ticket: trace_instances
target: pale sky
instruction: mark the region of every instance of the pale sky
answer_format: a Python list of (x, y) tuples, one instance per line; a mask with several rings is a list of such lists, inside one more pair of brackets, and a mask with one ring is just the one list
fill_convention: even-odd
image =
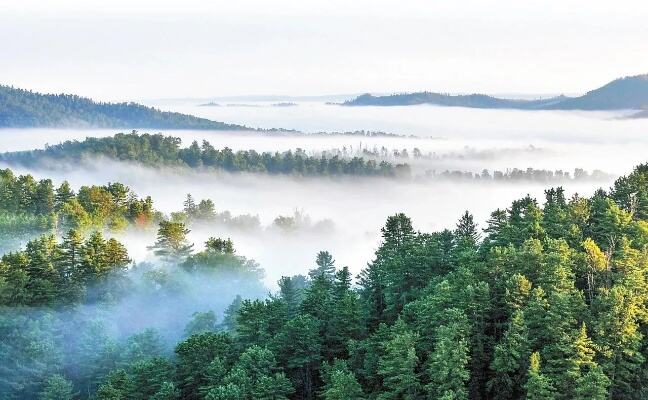
[(133, 100), (149, 98), (196, 97), (261, 94), (300, 95), (431, 90), (445, 92), (526, 93), (580, 93), (620, 76), (648, 73), (648, 0), (435, 0), (417, 1), (395, 0), (178, 0), (0, 0), (0, 83), (41, 91), (74, 93), (104, 100)]

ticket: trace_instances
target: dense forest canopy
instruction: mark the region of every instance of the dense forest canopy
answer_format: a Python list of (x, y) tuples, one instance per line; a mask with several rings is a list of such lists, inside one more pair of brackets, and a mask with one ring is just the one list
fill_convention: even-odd
[(153, 209), (153, 203), (150, 197), (140, 198), (127, 186), (117, 182), (104, 185), (82, 186), (76, 193), (65, 180), (56, 188), (50, 179), (37, 180), (31, 175), (16, 175), (9, 169), (0, 170), (0, 249), (4, 251), (40, 233), (73, 229), (84, 231), (96, 229), (118, 231), (130, 226), (138, 228), (145, 228), (156, 224), (162, 216)]
[(150, 250), (160, 258), (158, 264), (129, 267), (130, 260), (122, 245), (95, 232), (83, 235), (73, 228), (59, 241), (48, 235), (32, 241), (23, 250), (4, 255), (0, 263), (0, 397), (4, 399), (314, 399), (644, 399), (648, 397), (648, 246), (648, 165), (641, 165), (607, 191), (598, 190), (590, 199), (576, 195), (567, 200), (561, 187), (546, 190), (543, 205), (528, 195), (493, 213), (482, 230), (467, 211), (453, 228), (431, 233), (417, 232), (406, 214), (390, 215), (382, 231), (382, 241), (373, 258), (355, 281), (347, 267), (337, 265), (332, 254), (321, 250), (308, 276), (282, 277), (278, 292), (265, 298), (245, 299), (250, 293), (242, 293), (221, 314), (199, 307), (170, 344), (166, 329), (143, 329), (126, 337), (113, 334), (101, 320), (82, 318), (87, 307), (103, 307), (110, 312), (133, 296), (142, 296), (129, 311), (142, 318), (154, 312), (152, 324), (169, 313), (176, 315), (175, 300), (196, 290), (201, 298), (214, 297), (203, 285), (256, 283), (262, 272), (257, 264), (236, 254), (235, 245), (228, 239), (210, 238), (199, 252), (187, 239), (188, 230), (182, 221), (163, 220)]
[(177, 137), (165, 136), (161, 134), (140, 134), (133, 132), (128, 134), (120, 133), (112, 137), (98, 138), (88, 138), (83, 141), (67, 141), (58, 145), (49, 146), (42, 150), (37, 150), (0, 154), (1, 161), (26, 165), (35, 165), (42, 161), (53, 160), (60, 162), (76, 163), (90, 157), (105, 157), (121, 161), (133, 161), (148, 166), (180, 166), (194, 168), (208, 168), (232, 172), (247, 172), (309, 176), (355, 175), (362, 176), (409, 176), (409, 166), (403, 163), (396, 164), (366, 160), (361, 157), (344, 158), (336, 155), (316, 157), (308, 155), (302, 150), (279, 152), (234, 151), (227, 147), (219, 150), (205, 140), (200, 145), (196, 140), (187, 148), (181, 147), (181, 139)]
[(179, 113), (163, 111), (131, 102), (127, 103), (110, 103), (96, 102), (90, 99), (74, 95), (60, 94), (43, 94), (7, 86), (0, 85), (0, 128), (67, 127), (94, 128), (120, 128), (183, 129), (237, 130), (248, 129), (243, 126), (218, 122)]

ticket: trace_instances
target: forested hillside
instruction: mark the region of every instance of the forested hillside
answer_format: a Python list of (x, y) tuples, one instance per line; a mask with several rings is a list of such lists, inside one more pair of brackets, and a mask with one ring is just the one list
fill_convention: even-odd
[[(461, 107), (496, 109), (550, 110), (604, 110), (645, 109), (648, 105), (648, 74), (617, 79), (599, 88), (592, 90), (581, 96), (575, 97), (558, 96), (545, 99), (525, 100), (499, 98), (483, 94), (453, 95), (430, 92), (405, 93), (382, 96), (374, 96), (370, 94), (364, 94), (342, 104), (346, 106), (364, 106), (368, 105), (381, 106), (396, 106), (426, 104)], [(636, 116), (641, 117), (643, 113)]]
[[(215, 285), (238, 289), (247, 281), (255, 288), (262, 273), (258, 265), (236, 254), (233, 242), (212, 237), (198, 253), (186, 239), (187, 230), (181, 222), (161, 221), (157, 241), (149, 246), (160, 264), (128, 267), (129, 258), (121, 244), (96, 233), (84, 237), (72, 229), (59, 241), (48, 235), (29, 243), (23, 251), (6, 254), (0, 263), (0, 399), (286, 399), (647, 399), (648, 306), (648, 165), (641, 165), (607, 191), (599, 190), (590, 198), (565, 196), (562, 188), (547, 189), (543, 205), (528, 196), (513, 202), (506, 210), (495, 210), (482, 230), (467, 211), (453, 228), (431, 233), (417, 232), (406, 214), (391, 215), (382, 229), (382, 243), (357, 280), (326, 251), (319, 252), (308, 276), (283, 277), (276, 294), (262, 299), (244, 299), (255, 291), (248, 288), (220, 315), (198, 308), (183, 330), (172, 326), (188, 308), (210, 297), (204, 286)], [(111, 324), (133, 320), (133, 315), (164, 327), (116, 337)], [(127, 319), (110, 320), (123, 303), (129, 303)], [(185, 301), (192, 291), (200, 294)]]
[(28, 128), (41, 127), (60, 128), (69, 127), (92, 128), (114, 128), (189, 129), (237, 130), (248, 129), (243, 126), (223, 123), (174, 112), (167, 112), (135, 103), (110, 103), (96, 102), (90, 99), (74, 95), (60, 94), (43, 94), (7, 86), (0, 85), (0, 128)]
[(68, 141), (39, 150), (0, 154), (0, 161), (25, 165), (36, 165), (40, 162), (54, 160), (60, 163), (75, 163), (94, 157), (104, 157), (120, 161), (132, 161), (148, 166), (177, 166), (221, 170), (229, 172), (249, 172), (275, 174), (289, 174), (303, 176), (324, 176), (347, 175), (392, 176), (409, 174), (408, 164), (396, 164), (366, 160), (361, 157), (344, 158), (339, 156), (319, 157), (309, 156), (302, 150), (271, 153), (267, 152), (259, 153), (253, 150), (233, 152), (228, 146), (219, 150), (206, 141), (201, 144), (195, 141), (189, 147), (181, 148), (181, 138), (154, 134), (140, 134), (133, 132), (128, 134), (118, 133), (114, 137), (88, 138), (83, 141)]

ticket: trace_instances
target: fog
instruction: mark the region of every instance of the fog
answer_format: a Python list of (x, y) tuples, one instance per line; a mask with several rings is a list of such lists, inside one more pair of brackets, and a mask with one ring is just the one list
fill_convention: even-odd
[[(191, 193), (195, 199), (212, 199), (218, 212), (229, 211), (232, 215), (259, 216), (260, 228), (251, 230), (237, 229), (223, 225), (194, 228), (189, 238), (199, 245), (210, 236), (231, 237), (239, 253), (258, 261), (266, 271), (266, 284), (273, 289), (278, 277), (306, 272), (312, 266), (317, 250), (330, 250), (340, 265), (347, 265), (356, 274), (370, 261), (380, 239), (379, 230), (389, 215), (402, 211), (410, 216), (419, 230), (428, 231), (451, 228), (464, 210), (470, 210), (482, 227), (491, 211), (508, 206), (511, 201), (529, 194), (542, 201), (544, 188), (561, 184), (571, 194), (589, 195), (599, 187), (608, 187), (615, 176), (629, 173), (633, 166), (644, 161), (648, 143), (648, 121), (623, 119), (625, 113), (486, 110), (424, 106), (402, 107), (346, 107), (305, 100), (289, 107), (277, 107), (268, 102), (247, 103), (243, 106), (198, 106), (199, 101), (167, 102), (154, 104), (167, 109), (252, 127), (295, 129), (309, 134), (278, 132), (169, 131), (162, 133), (180, 137), (186, 147), (194, 140), (207, 140), (217, 148), (229, 147), (234, 150), (281, 151), (303, 149), (310, 154), (343, 150), (352, 155), (362, 149), (407, 150), (410, 155), (415, 147), (426, 157), (391, 160), (412, 164), (414, 172), (454, 170), (480, 172), (485, 169), (535, 168), (573, 172), (575, 168), (604, 171), (611, 176), (599, 181), (530, 182), (421, 181), (378, 178), (305, 178), (149, 168), (101, 159), (78, 165), (58, 165), (30, 169), (12, 166), (16, 172), (51, 178), (56, 182), (67, 180), (75, 187), (119, 181), (129, 186), (140, 196), (152, 196), (156, 208), (166, 214), (181, 210), (186, 194)], [(10, 151), (33, 149), (67, 140), (114, 135), (116, 130), (34, 129), (30, 130), (4, 130), (0, 136), (0, 151)], [(331, 220), (329, 230), (284, 232), (271, 229), (272, 221), (280, 215), (292, 215), (296, 210), (310, 217), (312, 221)], [(137, 261), (151, 260), (146, 247), (154, 241), (154, 231), (145, 237), (128, 238), (129, 251)], [(367, 136), (330, 134), (361, 130), (386, 132), (400, 136)]]
[[(433, 153), (444, 158), (444, 163), (431, 162), (423, 167), (436, 170), (451, 169), (468, 170), (478, 172), (482, 169), (531, 168), (572, 171), (576, 168), (591, 170), (598, 169), (613, 174), (624, 174), (636, 164), (643, 162), (648, 144), (648, 119), (624, 119), (626, 112), (524, 111), (514, 110), (486, 110), (422, 105), (405, 107), (345, 107), (313, 101), (302, 101), (291, 107), (272, 107), (270, 102), (245, 102), (259, 107), (238, 106), (207, 107), (198, 105), (206, 100), (152, 102), (148, 104), (167, 110), (184, 112), (224, 122), (241, 124), (254, 128), (285, 128), (309, 133), (322, 132), (379, 131), (408, 136), (414, 135), (419, 138), (303, 135), (251, 132), (195, 131), (163, 131), (164, 134), (181, 137), (185, 146), (193, 140), (207, 140), (217, 147), (229, 147), (235, 150), (279, 151), (300, 148), (310, 152), (337, 149), (379, 148), (412, 150), (418, 147), (424, 154)], [(0, 151), (25, 150), (42, 147), (46, 144), (55, 144), (68, 139), (83, 139), (88, 136), (107, 136), (116, 134), (117, 130), (77, 130), (73, 129), (23, 130), (6, 129), (0, 131)], [(490, 160), (474, 159), (490, 155)]]
[[(234, 242), (239, 254), (257, 260), (266, 271), (266, 285), (276, 289), (275, 282), (283, 275), (303, 274), (313, 266), (316, 253), (320, 250), (328, 250), (333, 254), (339, 266), (348, 265), (353, 273), (358, 273), (371, 259), (380, 239), (380, 229), (388, 216), (402, 211), (412, 218), (417, 229), (429, 231), (451, 228), (464, 210), (470, 210), (482, 225), (493, 209), (507, 207), (511, 201), (529, 194), (542, 200), (546, 183), (461, 182), (449, 181), (418, 182), (385, 178), (360, 178), (322, 179), (222, 173), (146, 168), (105, 160), (96, 160), (94, 165), (78, 165), (56, 170), (29, 169), (12, 167), (18, 174), (30, 173), (39, 178), (48, 177), (58, 183), (66, 178), (74, 187), (118, 181), (130, 186), (139, 196), (151, 195), (157, 209), (167, 214), (181, 210), (186, 194), (191, 193), (195, 199), (212, 199), (218, 212), (229, 211), (234, 215), (245, 214), (258, 215), (262, 228), (254, 230), (237, 229), (216, 224), (193, 229), (189, 237), (199, 248), (209, 236), (230, 237)], [(320, 231), (297, 230), (288, 232), (267, 228), (278, 215), (292, 215), (297, 210), (308, 215), (314, 223), (327, 219), (332, 221), (332, 228)], [(151, 255), (145, 248), (154, 242), (154, 231), (144, 236), (117, 237), (124, 240), (133, 258), (138, 261), (149, 260)], [(587, 196), (600, 185), (590, 182), (573, 181), (566, 185), (568, 195), (577, 192)]]
[[(189, 240), (199, 252), (209, 237), (232, 238), (237, 255), (256, 261), (265, 272), (259, 281), (224, 275), (205, 275), (162, 264), (148, 248), (156, 241), (156, 227), (105, 233), (123, 242), (135, 264), (127, 273), (132, 285), (127, 295), (110, 304), (84, 305), (61, 311), (15, 308), (17, 321), (25, 315), (43, 326), (42, 332), (66, 332), (63, 355), (74, 362), (67, 366), (72, 377), (82, 373), (83, 365), (93, 365), (111, 346), (111, 340), (118, 341), (127, 353), (132, 340), (151, 341), (150, 337), (126, 338), (152, 327), (160, 334), (165, 353), (186, 334), (184, 330), (194, 312), (214, 311), (220, 323), (225, 309), (237, 294), (245, 298), (263, 297), (276, 290), (279, 277), (304, 274), (314, 267), (317, 251), (331, 251), (338, 267), (347, 266), (355, 276), (371, 261), (381, 241), (380, 230), (389, 216), (401, 211), (413, 219), (415, 229), (427, 232), (453, 228), (460, 215), (468, 209), (482, 229), (490, 213), (528, 194), (542, 202), (547, 187), (562, 185), (568, 197), (576, 193), (589, 197), (598, 187), (609, 188), (616, 176), (629, 173), (635, 165), (645, 161), (648, 148), (648, 120), (623, 120), (625, 113), (537, 112), (430, 107), (344, 107), (314, 102), (300, 102), (297, 106), (273, 107), (268, 102), (227, 107), (198, 107), (196, 103), (163, 103), (160, 107), (254, 127), (267, 128), (280, 127), (304, 132), (228, 131), (166, 131), (161, 133), (182, 138), (183, 147), (205, 139), (217, 148), (229, 147), (234, 150), (279, 151), (302, 149), (310, 154), (334, 153), (349, 157), (369, 150), (394, 163), (406, 162), (412, 166), (412, 177), (391, 178), (350, 176), (322, 177), (303, 177), (242, 173), (231, 174), (216, 170), (161, 167), (155, 168), (103, 158), (88, 159), (72, 164), (48, 160), (29, 166), (1, 164), (19, 174), (32, 174), (36, 179), (51, 178), (56, 186), (66, 179), (76, 191), (83, 185), (104, 185), (114, 181), (126, 184), (140, 197), (152, 196), (155, 209), (167, 215), (182, 210), (187, 193), (197, 201), (211, 199), (219, 216), (211, 223), (189, 224)], [(115, 135), (116, 130), (46, 129), (8, 129), (0, 131), (0, 152), (36, 149), (63, 141)], [(495, 180), (425, 178), (427, 172), (453, 170), (480, 173), (483, 169), (506, 171), (513, 168), (573, 171), (577, 168), (605, 171), (599, 179)], [(386, 132), (392, 135), (342, 134), (361, 130)], [(281, 215), (294, 223), (285, 226), (274, 222)], [(413, 158), (415, 148), (422, 156)]]

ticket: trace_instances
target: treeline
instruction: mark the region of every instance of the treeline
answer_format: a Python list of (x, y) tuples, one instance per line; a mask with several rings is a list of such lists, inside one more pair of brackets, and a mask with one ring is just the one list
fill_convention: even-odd
[(43, 94), (7, 86), (0, 85), (0, 127), (31, 128), (35, 127), (128, 128), (173, 129), (197, 129), (236, 130), (249, 129), (242, 126), (223, 123), (174, 112), (167, 112), (135, 103), (113, 103), (95, 102), (90, 99), (74, 95), (60, 94)]
[(149, 166), (180, 166), (194, 168), (210, 168), (231, 172), (244, 172), (309, 176), (335, 176), (342, 175), (375, 176), (408, 176), (410, 171), (408, 164), (394, 164), (355, 157), (348, 159), (336, 156), (330, 157), (315, 157), (307, 155), (303, 150), (270, 153), (268, 152), (259, 153), (253, 150), (235, 152), (226, 147), (220, 150), (215, 148), (206, 140), (199, 144), (196, 140), (188, 148), (181, 148), (181, 138), (160, 135), (139, 134), (134, 131), (129, 134), (120, 133), (113, 137), (99, 138), (87, 138), (83, 141), (69, 141), (40, 150), (6, 153), (0, 155), (0, 161), (32, 165), (47, 159), (51, 159), (63, 162), (76, 162), (93, 157), (105, 157), (121, 161), (137, 162)]
[[(263, 300), (234, 300), (218, 325), (213, 314), (199, 312), (187, 326), (186, 337), (175, 346), (172, 354), (164, 354), (151, 331), (133, 339), (118, 350), (114, 345), (93, 343), (92, 375), (83, 379), (59, 366), (54, 355), (46, 365), (58, 365), (30, 379), (30, 392), (13, 391), (18, 398), (175, 399), (519, 399), (568, 400), (645, 399), (648, 395), (648, 340), (648, 164), (637, 167), (633, 173), (617, 180), (609, 191), (599, 190), (590, 198), (577, 196), (567, 199), (562, 188), (548, 189), (543, 206), (528, 196), (515, 201), (507, 209), (494, 211), (481, 232), (467, 211), (452, 230), (424, 233), (415, 230), (410, 219), (402, 213), (389, 217), (382, 231), (382, 243), (354, 286), (348, 267), (337, 267), (331, 254), (320, 251), (308, 276), (282, 277), (278, 293)], [(153, 251), (168, 262), (188, 266), (198, 259), (185, 239), (186, 228), (179, 222), (163, 222)], [(27, 340), (0, 341), (1, 355), (12, 354), (6, 342), (48, 354), (48, 341), (38, 342), (40, 326), (33, 325)], [(234, 252), (229, 240), (211, 239), (205, 251), (220, 255)]]
[(481, 173), (476, 173), (468, 171), (452, 170), (437, 171), (428, 169), (423, 177), (427, 179), (455, 180), (464, 181), (506, 181), (515, 182), (522, 181), (543, 182), (581, 180), (589, 180), (600, 181), (610, 179), (611, 176), (599, 170), (595, 170), (590, 173), (580, 168), (576, 168), (573, 173), (561, 170), (549, 170), (529, 168), (523, 169), (514, 168), (503, 171), (495, 170), (491, 173), (488, 169), (484, 169)]
[(130, 188), (120, 183), (112, 183), (102, 186), (83, 186), (75, 193), (66, 181), (56, 188), (50, 179), (37, 180), (31, 175), (16, 175), (9, 169), (0, 170), (0, 237), (4, 244), (0, 247), (7, 248), (11, 244), (22, 241), (37, 234), (53, 230), (65, 231), (70, 228), (85, 230), (92, 228), (119, 230), (129, 225), (144, 227), (156, 222), (162, 217), (154, 211), (151, 197), (139, 199)]

